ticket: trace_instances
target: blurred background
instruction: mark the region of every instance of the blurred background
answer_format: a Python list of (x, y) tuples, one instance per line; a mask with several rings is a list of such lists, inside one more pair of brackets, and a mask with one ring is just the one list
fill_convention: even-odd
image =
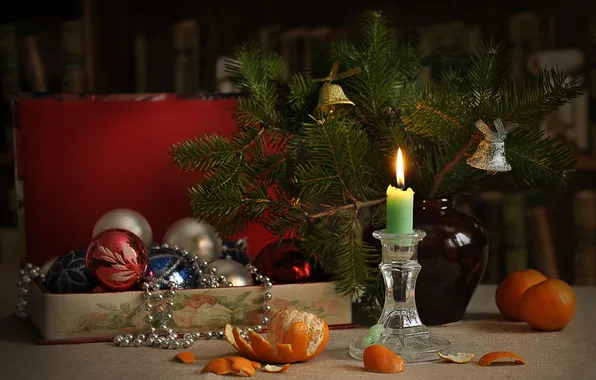
[[(558, 277), (576, 285), (596, 285), (596, 160), (592, 158), (596, 150), (596, 2), (574, 0), (560, 1), (449, 0), (434, 3), (405, 1), (331, 2), (304, 0), (299, 2), (263, 1), (181, 1), (92, 0), (36, 1), (4, 1), (0, 7), (0, 87), (2, 91), (0, 141), (0, 288), (13, 287), (18, 263), (17, 242), (18, 186), (15, 187), (10, 98), (15, 92), (175, 93), (193, 96), (200, 93), (228, 93), (236, 91), (224, 76), (223, 62), (237, 44), (254, 40), (266, 51), (276, 51), (284, 57), (288, 74), (308, 68), (314, 57), (333, 40), (355, 34), (362, 11), (381, 8), (402, 35), (406, 30), (416, 43), (416, 49), (429, 60), (423, 75), (430, 76), (441, 68), (433, 65), (433, 55), (450, 53), (456, 59), (482, 41), (500, 41), (507, 45), (514, 75), (525, 75), (540, 67), (558, 66), (572, 77), (582, 78), (585, 88), (584, 96), (550, 116), (541, 126), (550, 135), (557, 136), (572, 149), (578, 159), (577, 170), (568, 192), (560, 196), (544, 194), (537, 190), (516, 191), (490, 178), (476, 194), (459, 198), (459, 207), (476, 215), (484, 224), (490, 236), (491, 258), (483, 282), (496, 283), (511, 271), (530, 267), (539, 269), (548, 276)], [(2, 305), (13, 304), (13, 292), (2, 292)]]

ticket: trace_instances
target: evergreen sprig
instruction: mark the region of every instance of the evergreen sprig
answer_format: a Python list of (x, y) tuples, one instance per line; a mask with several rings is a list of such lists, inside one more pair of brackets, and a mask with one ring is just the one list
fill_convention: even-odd
[(559, 70), (543, 70), (522, 80), (510, 80), (509, 66), (502, 47), (483, 44), (468, 56), (462, 68), (441, 67), (441, 74), (433, 81), (420, 81), (421, 60), (413, 47), (400, 44), (386, 20), (375, 12), (365, 15), (360, 39), (354, 43), (339, 41), (333, 44), (326, 57), (327, 68), (313, 67), (312, 75), (328, 72), (332, 62), (341, 61), (341, 70), (359, 67), (362, 73), (339, 81), (347, 96), (356, 103), (355, 112), (346, 115), (316, 111), (320, 84), (307, 73), (297, 73), (285, 82), (283, 61), (279, 55), (262, 53), (257, 45), (249, 44), (239, 48), (228, 66), (229, 73), (245, 94), (234, 113), (239, 129), (229, 138), (209, 134), (173, 145), (170, 153), (179, 169), (203, 172), (204, 178), (189, 190), (193, 216), (212, 224), (224, 235), (239, 232), (251, 223), (259, 223), (280, 239), (291, 233), (309, 259), (319, 264), (328, 263), (332, 265), (338, 291), (367, 301), (373, 309), (382, 305), (382, 285), (375, 265), (379, 258), (366, 233), (368, 225), (381, 226), (385, 223), (385, 192), (387, 184), (395, 181), (393, 163), (397, 147), (401, 147), (406, 155), (408, 178), (418, 197), (444, 197), (472, 189), (486, 173), (468, 166), (464, 159), (474, 152), (482, 136), (473, 124), (481, 119), (491, 126), (497, 118), (520, 125), (506, 139), (506, 155), (514, 170), (506, 175), (518, 184), (562, 189), (575, 161), (562, 145), (546, 137), (533, 127), (539, 120), (580, 94), (578, 82), (568, 81)]

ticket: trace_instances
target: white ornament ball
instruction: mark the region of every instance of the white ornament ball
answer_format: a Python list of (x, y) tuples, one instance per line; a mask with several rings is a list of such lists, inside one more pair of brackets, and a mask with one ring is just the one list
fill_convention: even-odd
[(108, 229), (119, 228), (127, 230), (135, 234), (142, 240), (146, 247), (151, 247), (153, 240), (152, 230), (150, 225), (146, 218), (136, 211), (131, 209), (120, 208), (112, 210), (106, 213), (99, 218), (94, 227), (92, 237), (96, 236), (100, 233)]
[(214, 261), (220, 258), (222, 253), (222, 241), (215, 229), (210, 225), (195, 220), (191, 218), (184, 218), (171, 225), (164, 235), (163, 242), (167, 244), (171, 247), (176, 246), (181, 249), (196, 255), (199, 262), (205, 261), (210, 262)]
[(207, 271), (211, 271), (212, 268), (216, 268), (216, 274), (225, 276), (226, 280), (227, 281), (232, 283), (234, 287), (250, 286), (254, 284), (253, 276), (247, 268), (242, 264), (234, 260), (228, 259), (223, 259), (212, 262), (207, 268)]

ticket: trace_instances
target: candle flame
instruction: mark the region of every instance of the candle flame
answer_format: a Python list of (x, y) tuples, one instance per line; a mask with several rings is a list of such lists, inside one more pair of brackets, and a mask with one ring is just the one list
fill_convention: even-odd
[(404, 165), (403, 160), (401, 148), (398, 149), (398, 150), (396, 166), (396, 175), (398, 187), (402, 189), (405, 189)]

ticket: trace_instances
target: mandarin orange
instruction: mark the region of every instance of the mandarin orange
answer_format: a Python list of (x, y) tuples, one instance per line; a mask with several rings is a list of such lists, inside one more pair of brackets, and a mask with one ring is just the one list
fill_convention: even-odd
[(496, 305), (503, 316), (510, 319), (519, 321), (523, 320), (519, 310), (521, 297), (526, 290), (532, 286), (548, 279), (539, 271), (531, 270), (513, 272), (502, 281), (497, 288), (495, 296)]
[(560, 330), (567, 326), (571, 321), (576, 311), (576, 296), (574, 291), (568, 284), (561, 280), (557, 279), (549, 279), (533, 286), (526, 290), (521, 299), (520, 304), (520, 313), (524, 320), (534, 329), (544, 331), (551, 331)]

